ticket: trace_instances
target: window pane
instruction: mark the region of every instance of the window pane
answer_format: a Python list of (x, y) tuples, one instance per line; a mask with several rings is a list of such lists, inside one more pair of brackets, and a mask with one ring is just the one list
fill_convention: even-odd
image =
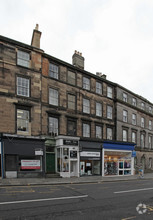
[(29, 111), (20, 109), (17, 109), (17, 131), (19, 131), (28, 132), (29, 130)]
[(101, 126), (96, 126), (96, 138), (100, 138), (101, 140), (102, 136), (102, 130)]
[(76, 121), (68, 120), (68, 135), (75, 136), (76, 136)]
[(107, 106), (107, 118), (112, 119), (112, 107), (111, 106)]
[(68, 94), (68, 108), (71, 109), (75, 110), (75, 96), (74, 95)]
[(90, 79), (85, 77), (83, 77), (83, 88), (87, 90), (90, 90)]
[(58, 74), (59, 70), (58, 66), (55, 65), (50, 63), (49, 66), (49, 76), (53, 78), (58, 79)]
[(29, 97), (29, 79), (24, 78), (20, 77), (17, 77), (17, 95), (28, 97)]
[(108, 140), (112, 140), (113, 139), (112, 136), (112, 132), (113, 134), (112, 128), (107, 128), (107, 138)]
[(83, 137), (90, 137), (90, 125), (88, 124), (83, 124)]
[(25, 67), (29, 67), (30, 56), (29, 53), (21, 51), (18, 51), (17, 54), (17, 64)]
[(87, 99), (83, 99), (83, 111), (84, 113), (88, 113), (89, 115), (90, 111), (90, 101)]
[(100, 103), (96, 103), (96, 116), (100, 116), (101, 118), (102, 114), (102, 104)]
[(51, 89), (50, 87), (49, 92), (49, 104), (51, 104), (57, 106), (58, 106), (58, 91), (54, 89)]
[(58, 118), (50, 117), (49, 118), (49, 133), (53, 136), (57, 136), (58, 134)]
[(98, 82), (96, 82), (96, 93), (98, 94), (102, 94), (102, 84)]
[(75, 85), (76, 84), (75, 73), (70, 71), (68, 71), (68, 83), (73, 84), (71, 85)]
[(123, 141), (127, 141), (127, 130), (123, 130)]
[(107, 87), (107, 97), (112, 98), (112, 88), (111, 87)]

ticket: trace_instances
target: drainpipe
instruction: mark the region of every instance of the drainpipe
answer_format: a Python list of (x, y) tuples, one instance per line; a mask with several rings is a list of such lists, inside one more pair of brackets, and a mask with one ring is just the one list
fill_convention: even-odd
[(1, 138), (0, 136), (1, 142), (1, 166), (2, 176), (2, 180), (4, 177), (4, 163), (3, 150), (3, 133), (0, 134)]

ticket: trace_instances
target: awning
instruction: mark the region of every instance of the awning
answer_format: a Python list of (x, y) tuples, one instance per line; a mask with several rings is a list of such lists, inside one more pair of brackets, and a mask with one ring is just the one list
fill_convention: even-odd
[(120, 150), (126, 150), (133, 151), (134, 149), (135, 144), (130, 143), (116, 142), (103, 142), (102, 147), (105, 149)]

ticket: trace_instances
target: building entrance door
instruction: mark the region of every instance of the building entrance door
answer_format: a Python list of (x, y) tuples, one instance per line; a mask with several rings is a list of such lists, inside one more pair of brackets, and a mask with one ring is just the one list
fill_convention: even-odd
[(55, 153), (46, 153), (46, 172), (49, 173), (55, 173)]
[(77, 161), (70, 161), (70, 176), (78, 176), (77, 170), (78, 172), (77, 165)]

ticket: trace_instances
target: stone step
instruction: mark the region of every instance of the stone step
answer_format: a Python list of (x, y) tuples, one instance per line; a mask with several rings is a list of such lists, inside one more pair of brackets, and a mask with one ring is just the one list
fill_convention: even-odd
[(59, 173), (54, 173), (56, 174), (46, 174), (46, 178), (62, 178)]

